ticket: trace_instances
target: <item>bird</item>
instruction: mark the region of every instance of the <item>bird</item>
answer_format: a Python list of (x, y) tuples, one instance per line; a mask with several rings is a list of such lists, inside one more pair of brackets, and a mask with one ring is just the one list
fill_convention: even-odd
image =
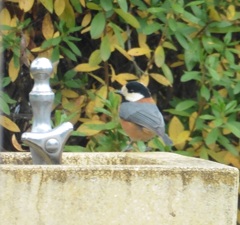
[(165, 145), (170, 146), (174, 143), (172, 141), (165, 132), (165, 123), (162, 115), (155, 103), (148, 88), (141, 83), (137, 81), (130, 81), (119, 90), (115, 91), (122, 96), (122, 101), (119, 108), (119, 112), (120, 122), (122, 127), (125, 132), (129, 137), (131, 141), (127, 148), (135, 141), (141, 141), (146, 142), (156, 136), (160, 136), (165, 144)]

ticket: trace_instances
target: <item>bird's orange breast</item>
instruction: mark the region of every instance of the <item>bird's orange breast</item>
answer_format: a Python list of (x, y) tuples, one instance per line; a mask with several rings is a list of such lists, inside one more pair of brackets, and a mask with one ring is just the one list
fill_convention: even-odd
[(130, 138), (133, 141), (138, 141), (140, 140), (145, 142), (149, 140), (155, 136), (156, 136), (156, 134), (148, 129), (144, 127), (138, 125), (128, 121), (122, 119), (120, 120), (122, 127), (126, 133)]

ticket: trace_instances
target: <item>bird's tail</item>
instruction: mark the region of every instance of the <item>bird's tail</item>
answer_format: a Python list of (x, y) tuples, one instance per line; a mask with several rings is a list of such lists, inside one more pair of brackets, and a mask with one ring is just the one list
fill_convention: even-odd
[(165, 144), (166, 145), (170, 146), (174, 143), (172, 141), (167, 134), (164, 134), (161, 136)]

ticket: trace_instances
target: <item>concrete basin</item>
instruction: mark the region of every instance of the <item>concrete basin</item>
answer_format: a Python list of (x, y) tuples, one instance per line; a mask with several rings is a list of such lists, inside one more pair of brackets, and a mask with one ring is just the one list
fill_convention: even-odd
[(171, 153), (63, 153), (63, 165), (32, 165), (30, 153), (0, 153), (1, 160), (0, 165), (0, 224), (7, 225), (79, 225), (168, 225), (235, 225), (237, 213), (238, 181), (238, 169), (231, 167), (200, 159), (186, 157)]

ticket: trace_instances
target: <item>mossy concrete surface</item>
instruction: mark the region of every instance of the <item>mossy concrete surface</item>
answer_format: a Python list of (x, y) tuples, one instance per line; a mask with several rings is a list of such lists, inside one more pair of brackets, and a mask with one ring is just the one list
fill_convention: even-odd
[(63, 153), (63, 165), (32, 165), (30, 153), (0, 153), (0, 224), (7, 225), (81, 225), (181, 225), (235, 225), (237, 213), (238, 177), (238, 169), (201, 159), (186, 157), (171, 153), (164, 153)]

